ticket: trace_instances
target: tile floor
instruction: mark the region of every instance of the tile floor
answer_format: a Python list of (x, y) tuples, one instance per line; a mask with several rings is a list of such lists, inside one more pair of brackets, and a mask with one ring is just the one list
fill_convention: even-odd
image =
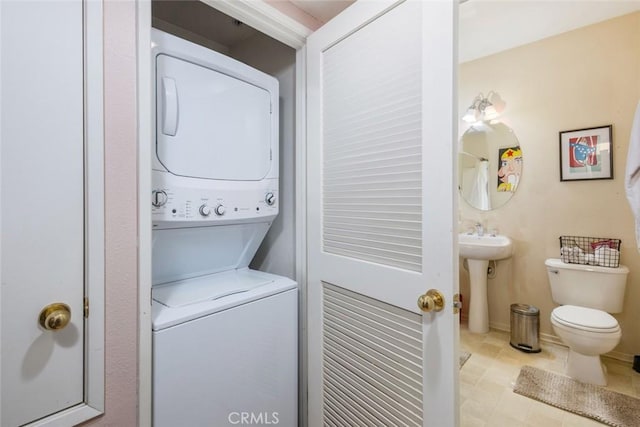
[[(466, 325), (461, 324), (461, 351), (470, 351), (472, 355), (460, 371), (460, 414), (462, 427), (572, 427), (603, 426), (599, 422), (567, 412), (515, 393), (512, 390), (522, 365), (529, 365), (557, 373), (564, 374), (564, 364), (567, 354), (567, 347), (541, 342), (542, 352), (535, 354), (528, 354), (512, 348), (509, 344), (509, 333), (492, 331), (486, 334), (473, 334), (467, 331)], [(631, 365), (605, 358), (604, 362), (608, 370), (608, 389), (627, 394), (640, 398), (640, 374), (632, 370)]]

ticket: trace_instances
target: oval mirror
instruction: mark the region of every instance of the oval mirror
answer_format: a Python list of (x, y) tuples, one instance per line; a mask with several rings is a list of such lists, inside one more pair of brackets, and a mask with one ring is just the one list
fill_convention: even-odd
[(517, 189), (522, 175), (522, 152), (518, 141), (512, 129), (502, 123), (495, 123), (481, 122), (473, 125), (463, 134), (461, 141), (461, 151), (459, 155), (459, 188), (463, 199), (474, 208), (485, 211), (495, 209), (504, 205), (513, 195)]

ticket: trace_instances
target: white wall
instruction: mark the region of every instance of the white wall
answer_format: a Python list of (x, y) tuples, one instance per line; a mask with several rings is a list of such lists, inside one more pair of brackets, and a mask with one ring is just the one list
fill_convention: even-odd
[(295, 141), (295, 50), (262, 34), (258, 34), (230, 48), (228, 55), (277, 78), (280, 85), (280, 211), (251, 265), (252, 268), (288, 277), (295, 280), (295, 153), (294, 149)]

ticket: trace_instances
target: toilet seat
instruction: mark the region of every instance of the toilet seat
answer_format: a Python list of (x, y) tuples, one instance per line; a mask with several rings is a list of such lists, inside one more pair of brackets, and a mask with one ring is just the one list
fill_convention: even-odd
[(616, 319), (612, 316), (604, 311), (583, 307), (568, 305), (564, 305), (553, 310), (551, 316), (551, 320), (561, 325), (569, 328), (598, 333), (615, 333), (620, 331), (619, 325)]

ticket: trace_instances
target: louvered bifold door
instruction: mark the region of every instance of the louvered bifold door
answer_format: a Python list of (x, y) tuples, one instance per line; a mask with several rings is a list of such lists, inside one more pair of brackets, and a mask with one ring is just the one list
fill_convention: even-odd
[(453, 425), (452, 392), (454, 355), (444, 357), (440, 350), (453, 354), (453, 311), (422, 315), (416, 300), (431, 287), (441, 290), (449, 302), (453, 288), (453, 180), (451, 130), (453, 65), (439, 57), (438, 36), (451, 43), (444, 50), (451, 54), (453, 35), (444, 36), (442, 23), (452, 19), (454, 5), (446, 1), (358, 1), (309, 37), (307, 49), (307, 136), (308, 254), (309, 426), (428, 426), (425, 413), (448, 412), (443, 425)]
[[(324, 252), (419, 272), (422, 267), (421, 239), (422, 235), (421, 213), (422, 197), (422, 141), (420, 21), (420, 15), (399, 8), (326, 50), (323, 56), (323, 157), (322, 178), (323, 248)], [(395, 31), (406, 42), (400, 47), (388, 34)]]
[(373, 426), (422, 426), (422, 327), (420, 315), (415, 314), (329, 284), (324, 284), (324, 340), (323, 369), (325, 412), (325, 424), (336, 427), (356, 425)]

